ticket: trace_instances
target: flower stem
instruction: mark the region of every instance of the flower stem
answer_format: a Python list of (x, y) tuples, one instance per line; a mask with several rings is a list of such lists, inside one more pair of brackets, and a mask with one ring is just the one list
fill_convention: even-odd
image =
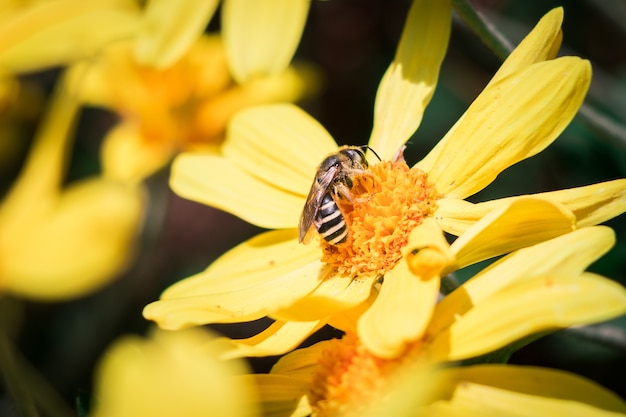
[(513, 49), (512, 43), (490, 22), (474, 9), (468, 0), (452, 0), (453, 7), (457, 13), (473, 32), (477, 34), (482, 41), (503, 61)]

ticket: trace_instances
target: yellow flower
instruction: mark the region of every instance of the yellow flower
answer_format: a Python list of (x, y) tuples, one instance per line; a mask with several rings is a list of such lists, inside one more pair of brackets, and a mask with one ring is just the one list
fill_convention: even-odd
[(89, 414), (95, 417), (175, 416), (179, 415), (188, 417), (213, 415), (218, 416), (249, 417), (258, 415), (255, 404), (255, 394), (252, 385), (233, 377), (247, 371), (242, 362), (218, 360), (219, 346), (211, 343), (212, 336), (199, 328), (182, 332), (155, 331), (146, 339), (136, 336), (127, 336), (116, 341), (105, 354), (99, 366), (94, 397), (94, 408)]
[[(551, 11), (513, 52), (490, 83), (451, 130), (426, 157), (410, 170), (397, 152), (417, 127), (433, 90), (447, 44), (451, 12), (448, 1), (414, 1), (395, 58), (381, 82), (377, 95), (373, 132), (368, 145), (385, 160), (369, 168), (374, 189), (342, 207), (351, 238), (344, 245), (299, 245), (295, 228), (318, 163), (329, 154), (337, 152), (338, 146), (325, 129), (294, 105), (275, 105), (241, 111), (232, 121), (220, 156), (183, 153), (174, 163), (170, 186), (181, 196), (224, 209), (256, 225), (276, 230), (261, 234), (228, 252), (203, 272), (175, 284), (144, 309), (144, 316), (169, 330), (210, 323), (245, 322), (268, 316), (276, 320), (268, 329), (248, 339), (238, 341), (233, 355), (271, 355), (289, 351), (326, 323), (342, 328), (344, 316), (359, 311), (358, 334), (370, 352), (382, 357), (395, 357), (423, 334), (438, 296), (440, 276), (456, 269), (567, 233), (577, 227), (594, 225), (625, 211), (625, 179), (556, 192), (471, 204), (464, 199), (488, 185), (503, 169), (546, 148), (565, 128), (582, 102), (591, 78), (590, 63), (575, 57), (554, 58), (560, 40), (561, 8)], [(461, 237), (449, 248), (441, 230)]]
[(249, 106), (278, 101), (294, 101), (316, 88), (317, 81), (310, 68), (288, 67), (302, 34), (310, 5), (309, 0), (223, 0), (221, 17), (223, 42), (216, 37), (201, 36), (216, 10), (219, 0), (190, 0), (182, 1), (154, 0), (147, 5), (137, 36), (132, 42), (109, 50), (92, 68), (93, 74), (88, 82), (86, 97), (88, 101), (103, 105), (117, 111), (124, 119), (108, 135), (103, 146), (102, 155), (105, 175), (129, 182), (139, 182), (165, 165), (178, 152), (200, 147), (213, 148), (221, 143), (226, 123), (237, 110)]
[(96, 290), (110, 281), (124, 268), (132, 253), (132, 248), (141, 223), (143, 208), (143, 194), (141, 190), (100, 178), (87, 179), (62, 187), (65, 156), (78, 108), (74, 93), (67, 90), (67, 84), (61, 82), (49, 107), (48, 113), (42, 123), (27, 161), (22, 172), (0, 206), (0, 291), (36, 299), (55, 300), (77, 297)]
[(104, 174), (109, 177), (131, 182), (139, 182), (166, 164), (178, 151), (202, 148), (214, 148), (222, 142), (226, 123), (235, 112), (243, 107), (277, 101), (291, 101), (297, 99), (313, 88), (316, 83), (311, 69), (304, 67), (291, 67), (273, 77), (257, 77), (242, 84), (235, 84), (228, 68), (225, 49), (220, 38), (216, 36), (204, 36), (197, 39), (180, 59), (166, 68), (147, 67), (138, 63), (133, 53), (133, 42), (118, 43), (107, 48), (101, 56), (87, 63), (87, 74), (75, 80), (83, 98), (87, 103), (106, 107), (115, 110), (121, 117), (121, 121), (108, 134), (104, 142), (102, 152)]
[(295, 350), (279, 360), (269, 375), (254, 375), (261, 397), (261, 403), (271, 405), (275, 415), (312, 415), (316, 416), (355, 415), (419, 415), (420, 406), (425, 416), (446, 411), (451, 415), (492, 415), (571, 415), (576, 412), (586, 415), (607, 415), (611, 412), (626, 412), (626, 404), (615, 395), (584, 379), (562, 372), (530, 367), (491, 365), (460, 367), (451, 366), (450, 362), (471, 358), (497, 350), (539, 332), (604, 320), (626, 313), (626, 290), (612, 281), (583, 270), (613, 245), (613, 231), (604, 225), (581, 229), (512, 253), (480, 272), (434, 307), (424, 333), (395, 358), (382, 358), (374, 354), (354, 333), (355, 324), (348, 326), (346, 335), (340, 340), (323, 341), (308, 348)]
[(90, 2), (71, 0), (56, 0), (25, 5), (8, 3), (0, 24), (0, 75), (39, 70), (50, 66), (78, 64), (88, 66), (92, 72), (74, 81), (86, 103), (104, 105), (117, 111), (125, 120), (108, 135), (103, 148), (103, 163), (106, 176), (132, 183), (138, 182), (166, 164), (176, 152), (202, 140), (209, 145), (221, 138), (226, 121), (235, 111), (245, 106), (277, 101), (291, 101), (301, 97), (306, 90), (314, 89), (317, 82), (308, 68), (287, 68), (300, 40), (310, 5), (309, 0), (261, 0), (257, 1), (225, 0), (221, 6), (225, 45), (201, 36), (217, 8), (218, 0), (150, 1), (142, 11), (135, 0), (97, 0)]

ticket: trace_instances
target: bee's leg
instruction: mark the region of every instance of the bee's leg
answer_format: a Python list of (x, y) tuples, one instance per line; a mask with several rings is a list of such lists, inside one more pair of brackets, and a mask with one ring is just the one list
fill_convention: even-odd
[(333, 193), (338, 199), (345, 200), (351, 203), (354, 201), (351, 191), (353, 184), (352, 179), (346, 178), (345, 183), (341, 182), (336, 183), (333, 188)]

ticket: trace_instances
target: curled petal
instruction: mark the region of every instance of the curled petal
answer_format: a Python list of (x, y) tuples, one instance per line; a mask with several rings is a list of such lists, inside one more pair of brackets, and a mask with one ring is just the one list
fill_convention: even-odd
[(569, 123), (582, 103), (590, 83), (591, 69), (589, 62), (575, 57), (563, 57), (550, 61), (537, 63), (514, 73), (487, 87), (472, 104), (460, 122), (446, 139), (442, 148), (416, 165), (429, 174), (429, 179), (435, 183), (437, 190), (449, 197), (463, 199), (482, 189), (494, 180), (498, 174), (508, 167), (541, 151), (553, 141)]
[(229, 61), (234, 78), (239, 82), (244, 82), (256, 76), (276, 75), (287, 67), (299, 43), (305, 25), (311, 1), (307, 0), (257, 0), (253, 2), (245, 0), (226, 0), (223, 5), (222, 16), (223, 32)]
[(173, 64), (186, 53), (193, 43), (205, 30), (218, 5), (219, 0), (181, 0), (174, 2), (166, 0), (152, 0), (148, 3), (142, 19), (141, 25), (135, 41), (135, 57), (138, 63), (155, 68), (167, 68)]
[(522, 248), (570, 232), (574, 230), (575, 218), (571, 212), (558, 204), (538, 199), (527, 198), (514, 200), (493, 210), (470, 228), (453, 243), (451, 248), (456, 258), (455, 268), (461, 268), (468, 265)]
[(489, 212), (499, 206), (507, 204), (514, 200), (526, 198), (539, 198), (561, 204), (574, 213), (577, 227), (584, 227), (599, 224), (623, 213), (626, 209), (626, 178), (579, 187), (549, 192), (498, 199), (475, 204), (459, 199), (445, 198), (438, 200), (435, 216), (441, 226), (446, 232), (459, 236)]
[(615, 282), (592, 274), (586, 273), (580, 276), (546, 275), (520, 282), (501, 291), (482, 301), (466, 313), (462, 318), (434, 337), (430, 343), (429, 350), (434, 357), (440, 360), (458, 360), (476, 356), (496, 350), (525, 337), (543, 331), (601, 321), (626, 313), (626, 290)]
[(475, 305), (479, 304), (488, 297), (512, 284), (532, 277), (538, 274), (569, 274), (576, 275), (581, 273), (592, 263), (598, 259), (614, 245), (615, 239), (615, 234), (610, 228), (603, 226), (597, 226), (577, 230), (527, 248), (519, 250), (499, 260), (470, 279), (461, 287), (444, 298), (435, 308), (435, 313), (428, 329), (428, 333), (432, 337), (458, 320)]

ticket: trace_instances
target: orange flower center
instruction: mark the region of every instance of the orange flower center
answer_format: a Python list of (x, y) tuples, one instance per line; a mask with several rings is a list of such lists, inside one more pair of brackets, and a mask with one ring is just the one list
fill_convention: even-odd
[(322, 353), (319, 363), (319, 368), (312, 381), (311, 388), (308, 394), (314, 417), (322, 417), (352, 413), (357, 416), (361, 406), (365, 407), (376, 395), (381, 393), (386, 387), (390, 373), (397, 367), (398, 362), (379, 358), (368, 352), (359, 342), (357, 337), (352, 334), (346, 334), (341, 340), (333, 339), (330, 347)]
[(156, 69), (141, 66), (135, 61), (131, 43), (122, 43), (110, 48), (101, 65), (102, 79), (107, 82), (111, 102), (106, 103), (120, 113), (126, 120), (138, 125), (144, 140), (156, 143), (172, 144), (181, 149), (197, 143), (218, 142), (222, 138), (226, 122), (224, 103), (219, 106), (214, 103), (233, 90), (234, 84), (229, 74), (224, 51), (219, 38), (205, 36), (198, 39), (180, 60), (167, 69)]
[(348, 240), (343, 244), (333, 245), (321, 240), (323, 252), (322, 261), (334, 266), (340, 275), (353, 277), (365, 273), (373, 273), (381, 275), (390, 270), (402, 257), (401, 248), (407, 244), (409, 232), (434, 212), (439, 196), (433, 185), (428, 182), (427, 174), (417, 169), (410, 169), (404, 161), (389, 162), (385, 161), (370, 167), (371, 177), (367, 175), (360, 178), (353, 190), (353, 202), (338, 202), (349, 231)]

